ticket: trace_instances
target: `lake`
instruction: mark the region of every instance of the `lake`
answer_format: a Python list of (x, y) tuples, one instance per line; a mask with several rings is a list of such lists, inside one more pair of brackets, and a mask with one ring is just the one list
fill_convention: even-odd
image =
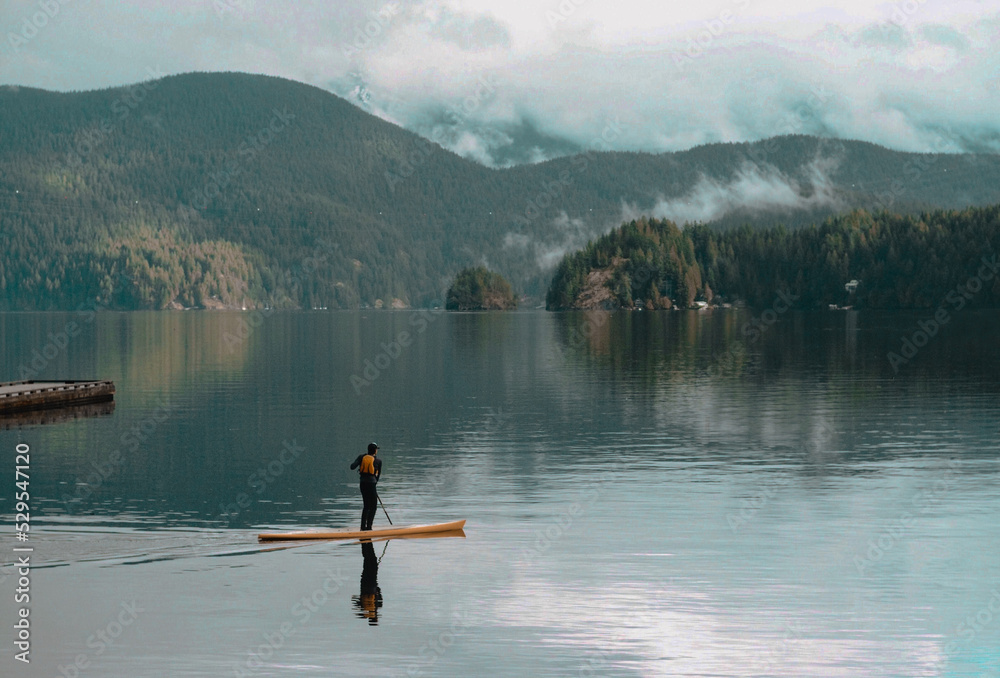
[[(102, 378), (116, 382), (116, 403), (0, 422), (7, 486), (0, 495), (6, 545), (0, 572), (3, 676), (1000, 676), (1000, 494), (997, 489), (1000, 427), (1000, 313), (965, 311), (934, 327), (931, 312), (779, 312), (771, 308), (670, 312), (453, 314), (438, 311), (85, 313), (0, 314), (2, 380)], [(347, 466), (374, 440), (384, 464), (377, 527), (467, 519), (465, 537), (353, 543), (257, 544), (258, 531), (357, 527), (361, 508), (356, 476)], [(30, 534), (27, 542), (14, 541), (15, 455), (19, 444), (30, 449)], [(12, 548), (31, 546), (30, 603), (16, 605)], [(30, 609), (30, 665), (15, 661), (14, 628), (21, 606)]]

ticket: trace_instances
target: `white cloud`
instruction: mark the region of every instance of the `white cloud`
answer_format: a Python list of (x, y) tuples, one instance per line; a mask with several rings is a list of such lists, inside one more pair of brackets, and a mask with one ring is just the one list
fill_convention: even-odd
[[(998, 74), (1000, 70), (1000, 0), (881, 2), (850, 0), (833, 5), (813, 1), (721, 0), (708, 4), (583, 0), (458, 0), (273, 1), (229, 0), (235, 11), (216, 12), (216, 3), (205, 0), (176, 0), (166, 12), (159, 3), (93, 0), (85, 6), (70, 3), (16, 53), (7, 43), (0, 54), (0, 82), (66, 90), (109, 86), (142, 80), (148, 66), (175, 73), (197, 70), (261, 72), (319, 85), (344, 94), (361, 85), (372, 94), (366, 108), (428, 136), (445, 109), (458, 106), (481, 90), (481, 78), (493, 78), (497, 84), (457, 125), (445, 143), (454, 150), (489, 165), (501, 157), (546, 158), (574, 147), (587, 147), (611, 118), (621, 118), (625, 131), (615, 141), (615, 148), (658, 152), (685, 149), (704, 142), (754, 140), (783, 133), (792, 114), (819, 88), (829, 93), (795, 131), (871, 141), (902, 150), (933, 150), (940, 129), (953, 129), (954, 147), (996, 148), (1000, 134)], [(10, 4), (5, 32), (14, 31), (36, 6), (27, 0)], [(552, 142), (516, 135), (525, 126)], [(520, 143), (528, 145), (518, 155), (504, 152)]]
[[(585, 147), (610, 117), (620, 116), (629, 129), (615, 143), (621, 150), (678, 151), (705, 142), (754, 140), (788, 132), (788, 116), (819, 88), (830, 94), (823, 102), (812, 101), (812, 118), (791, 131), (867, 140), (903, 150), (934, 150), (928, 130), (948, 125), (972, 130), (956, 134), (959, 139), (997, 135), (1000, 125), (991, 112), (1000, 101), (993, 79), (998, 60), (992, 47), (996, 32), (988, 18), (957, 13), (953, 24), (921, 23), (925, 7), (893, 24), (893, 5), (878, 7), (858, 6), (851, 12), (814, 10), (804, 14), (804, 23), (765, 24), (767, 5), (741, 18), (723, 14), (679, 23), (690, 26), (688, 33), (657, 23), (655, 14), (641, 14), (651, 25), (642, 29), (626, 2), (620, 13), (634, 22), (632, 32), (621, 27), (618, 44), (611, 40), (615, 23), (600, 23), (603, 37), (588, 36), (589, 42), (547, 41), (520, 52), (510, 47), (478, 51), (461, 60), (454, 45), (423, 43), (419, 57), (402, 73), (391, 56), (374, 55), (373, 65), (390, 58), (391, 68), (374, 67), (372, 73), (393, 72), (407, 120), (418, 120), (428, 109), (462, 96), (462, 87), (469, 88), (478, 67), (494, 75), (501, 83), (490, 102), (469, 116), (479, 127), (530, 121), (541, 133)], [(534, 26), (509, 26), (510, 45), (519, 45), (518, 35), (540, 30)], [(831, 17), (844, 20), (836, 28), (820, 22)], [(473, 70), (456, 72), (456, 63)], [(941, 18), (928, 10), (927, 21)]]
[(792, 210), (836, 207), (840, 204), (833, 183), (828, 176), (835, 168), (835, 159), (816, 159), (807, 168), (808, 182), (802, 183), (784, 175), (775, 168), (746, 163), (729, 182), (722, 182), (702, 175), (691, 191), (679, 198), (659, 200), (651, 212), (652, 216), (671, 220), (678, 224), (716, 220), (735, 210)]
[(507, 232), (504, 239), (504, 248), (509, 249), (523, 249), (533, 258), (539, 270), (545, 272), (553, 270), (567, 253), (580, 249), (590, 241), (605, 233), (618, 224), (589, 224), (581, 218), (569, 217), (565, 210), (561, 212), (547, 224), (545, 237), (537, 240), (522, 233)]

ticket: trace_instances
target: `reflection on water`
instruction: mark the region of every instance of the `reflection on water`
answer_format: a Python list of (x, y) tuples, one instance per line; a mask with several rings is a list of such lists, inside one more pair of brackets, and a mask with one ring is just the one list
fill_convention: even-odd
[[(357, 610), (356, 615), (360, 618), (368, 620), (369, 625), (374, 626), (378, 624), (378, 609), (382, 607), (383, 601), (382, 594), (377, 582), (378, 568), (381, 556), (376, 556), (374, 546), (370, 540), (365, 540), (361, 543), (363, 558), (363, 567), (360, 584), (360, 594), (351, 598)], [(383, 557), (388, 545), (389, 541), (385, 541), (382, 552)]]
[[(988, 312), (960, 313), (898, 371), (886, 358), (923, 318), (917, 314), (785, 313), (755, 325), (753, 310), (723, 312), (442, 314), (417, 334), (409, 312), (273, 314), (235, 347), (224, 342), (240, 314), (99, 314), (48, 368), (50, 377), (113, 379), (119, 392), (114, 415), (0, 430), (0, 455), (22, 441), (31, 446), (33, 628), (42, 642), (28, 676), (52, 676), (84, 654), (95, 676), (145, 675), (531, 676), (1000, 676), (1000, 630), (993, 591), (1000, 580), (1000, 494), (996, 493), (1000, 412), (1000, 315)], [(357, 526), (357, 477), (347, 467), (374, 436), (386, 465), (379, 493), (396, 524), (424, 524), (468, 518), (468, 539), (393, 539), (393, 546), (363, 543), (359, 586), (356, 541), (260, 547), (257, 532)], [(0, 315), (4, 381), (66, 317), (46, 314)], [(133, 601), (144, 613), (98, 657), (86, 642)], [(403, 330), (412, 340), (356, 392), (350, 378)], [(12, 512), (11, 494), (0, 492), (0, 512)], [(8, 586), (15, 572), (0, 563), (0, 582)], [(372, 634), (379, 635), (379, 663), (372, 664)], [(383, 616), (382, 588), (392, 600)]]
[(841, 375), (871, 378), (938, 377), (944, 373), (1000, 385), (1000, 367), (995, 340), (1000, 334), (1000, 314), (994, 311), (970, 311), (957, 315), (904, 364), (891, 361), (888, 354), (901, 351), (901, 341), (913, 333), (928, 314), (917, 311), (882, 314), (871, 312), (793, 312), (769, 324), (749, 309), (661, 313), (589, 311), (555, 314), (556, 341), (552, 351), (563, 363), (587, 361), (612, 369), (617, 380), (687, 381), (694, 375), (718, 378), (752, 377), (772, 382), (784, 377), (807, 377), (818, 373), (829, 379)]
[(88, 403), (43, 409), (0, 413), (0, 429), (8, 429), (69, 422), (76, 419), (108, 416), (114, 413), (115, 407), (114, 399), (102, 402)]

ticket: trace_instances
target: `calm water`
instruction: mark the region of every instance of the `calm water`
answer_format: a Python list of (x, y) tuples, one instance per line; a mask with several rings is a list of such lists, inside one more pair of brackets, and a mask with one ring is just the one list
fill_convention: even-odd
[[(1000, 314), (960, 313), (896, 370), (887, 359), (927, 314), (787, 313), (762, 330), (751, 325), (752, 311), (609, 314), (358, 312), (276, 314), (266, 318), (240, 313), (0, 314), (0, 381), (34, 370), (39, 378), (110, 378), (118, 385), (115, 407), (69, 412), (61, 422), (7, 421), (0, 433), (7, 487), (0, 493), (5, 565), (13, 554), (13, 451), (19, 442), (31, 448), (31, 665), (13, 661), (14, 575), (1, 569), (2, 675), (47, 676), (1000, 676), (1000, 493), (997, 489), (1000, 428)], [(379, 442), (385, 467), (380, 492), (396, 525), (467, 518), (466, 538), (379, 541), (366, 554), (358, 543), (311, 543), (290, 548), (257, 545), (258, 530), (356, 526), (361, 502), (349, 464), (371, 439)]]

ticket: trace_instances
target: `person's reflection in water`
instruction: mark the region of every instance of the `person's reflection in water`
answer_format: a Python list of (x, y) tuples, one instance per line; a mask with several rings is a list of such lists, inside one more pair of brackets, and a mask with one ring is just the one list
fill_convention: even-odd
[(352, 596), (353, 603), (358, 609), (357, 616), (368, 620), (369, 625), (378, 625), (378, 610), (383, 604), (381, 592), (377, 583), (378, 559), (375, 554), (374, 547), (370, 540), (366, 540), (361, 543), (364, 561), (360, 584), (360, 596)]

